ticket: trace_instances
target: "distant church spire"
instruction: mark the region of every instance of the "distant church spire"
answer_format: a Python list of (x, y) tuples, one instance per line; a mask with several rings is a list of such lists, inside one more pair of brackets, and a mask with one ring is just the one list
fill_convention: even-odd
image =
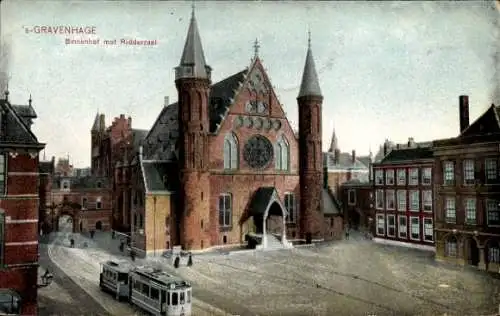
[(334, 153), (338, 148), (338, 142), (335, 130), (335, 128), (333, 128), (332, 136), (331, 140), (330, 149), (329, 147), (329, 152)]
[(97, 112), (95, 117), (93, 125), (91, 130), (92, 132), (96, 132), (100, 131), (100, 116), (99, 112)]
[(305, 65), (302, 80), (298, 97), (309, 96), (322, 96), (322, 95), (316, 70), (315, 64), (312, 53), (311, 44), (311, 34), (309, 30), (308, 35), (308, 47)]
[(176, 69), (176, 79), (183, 78), (191, 78), (210, 79), (210, 74), (211, 70), (209, 66), (207, 66), (196, 19), (194, 2), (193, 0), (191, 19), (181, 59), (179, 65)]

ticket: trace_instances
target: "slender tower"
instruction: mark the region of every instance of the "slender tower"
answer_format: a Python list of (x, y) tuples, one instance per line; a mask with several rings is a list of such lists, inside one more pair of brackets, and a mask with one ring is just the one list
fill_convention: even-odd
[(186, 249), (199, 249), (210, 245), (210, 241), (203, 227), (203, 222), (209, 224), (209, 182), (207, 170), (208, 160), (208, 140), (209, 124), (208, 103), (211, 80), (211, 69), (206, 63), (193, 6), (192, 14), (183, 52), (179, 66), (175, 68), (176, 84), (178, 92), (179, 156), (180, 183), (179, 208), (176, 213), (176, 222), (178, 226), (177, 241)]
[(311, 48), (311, 41), (309, 32), (308, 47), (304, 70), (299, 94), (297, 98), (298, 104), (299, 126), (299, 154), (300, 194), (300, 231), (301, 237), (307, 240), (323, 238), (323, 220), (322, 197), (323, 177), (322, 154), (322, 104), (323, 98), (320, 87)]

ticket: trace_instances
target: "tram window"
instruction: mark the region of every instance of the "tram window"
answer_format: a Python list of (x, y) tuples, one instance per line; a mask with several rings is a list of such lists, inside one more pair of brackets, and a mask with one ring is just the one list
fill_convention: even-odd
[(172, 292), (172, 304), (170, 305), (177, 306), (178, 304), (178, 293), (176, 292)]
[(134, 283), (134, 289), (137, 291), (141, 291), (141, 283), (139, 281), (135, 280)]
[(191, 302), (191, 290), (188, 290), (187, 293), (187, 298), (186, 302), (189, 303)]
[(159, 290), (155, 288), (151, 287), (151, 292), (150, 296), (152, 299), (157, 300), (159, 299)]
[(124, 284), (128, 284), (128, 274), (124, 273), (119, 273), (118, 278), (119, 283), (121, 281), (125, 282), (124, 283)]
[(143, 284), (142, 285), (142, 294), (149, 296), (149, 285)]
[(180, 303), (182, 306), (185, 302), (185, 294), (184, 292), (180, 292)]
[(165, 303), (166, 302), (166, 298), (167, 296), (165, 291), (163, 290), (161, 290), (161, 303)]
[(171, 299), (170, 298), (170, 294), (172, 293), (168, 292), (166, 294), (167, 301), (167, 305), (170, 305)]

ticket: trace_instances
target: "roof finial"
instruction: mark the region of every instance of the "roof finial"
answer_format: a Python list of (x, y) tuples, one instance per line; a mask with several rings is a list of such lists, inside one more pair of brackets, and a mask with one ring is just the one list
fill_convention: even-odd
[(308, 32), (308, 49), (311, 49), (311, 31), (309, 27)]
[(257, 58), (258, 56), (260, 46), (257, 38), (256, 37), (254, 44), (254, 57)]
[(8, 82), (6, 85), (5, 96), (5, 100), (8, 101), (9, 91)]
[(29, 101), (28, 99), (29, 105), (30, 107), (32, 104), (32, 96), (30, 92)]
[(191, 15), (193, 19), (195, 16), (195, 0), (193, 0), (192, 3), (192, 13)]

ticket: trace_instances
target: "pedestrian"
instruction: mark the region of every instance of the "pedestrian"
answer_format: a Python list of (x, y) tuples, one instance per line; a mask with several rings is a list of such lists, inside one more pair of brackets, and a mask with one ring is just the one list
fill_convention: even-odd
[(349, 227), (346, 227), (345, 232), (346, 241), (347, 240), (349, 240)]
[(91, 239), (93, 239), (95, 234), (95, 232), (96, 231), (92, 230), (91, 229), (90, 234)]

